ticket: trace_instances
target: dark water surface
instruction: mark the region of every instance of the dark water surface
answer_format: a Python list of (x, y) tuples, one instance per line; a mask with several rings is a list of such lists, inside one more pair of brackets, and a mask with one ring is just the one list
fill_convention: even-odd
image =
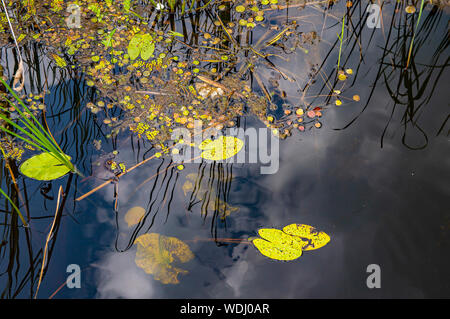
[[(379, 66), (386, 34), (379, 30), (374, 36), (363, 62), (357, 71), (358, 54), (349, 55), (346, 65), (358, 73), (353, 85), (345, 90), (346, 96), (361, 95), (361, 102), (330, 108), (324, 115), (322, 128), (294, 134), (280, 143), (280, 162), (277, 174), (260, 175), (260, 164), (186, 164), (183, 171), (172, 168), (135, 190), (141, 183), (170, 165), (169, 160), (156, 159), (122, 177), (118, 184), (118, 213), (114, 213), (114, 184), (109, 185), (78, 203), (72, 200), (103, 182), (98, 178), (74, 177), (46, 274), (39, 291), (39, 298), (47, 298), (57, 291), (53, 298), (272, 298), (358, 297), (365, 298), (390, 297), (450, 297), (449, 185), (450, 169), (448, 140), (448, 86), (450, 75), (447, 69), (436, 68), (421, 98), (425, 103), (415, 116), (416, 128), (409, 121), (403, 142), (405, 106), (397, 106), (392, 114), (394, 103), (382, 77), (371, 93)], [(48, 112), (49, 125), (66, 152), (75, 158), (79, 168), (88, 175), (92, 164), (100, 154), (91, 143), (93, 139), (102, 139), (105, 153), (116, 149), (86, 111), (76, 122), (71, 122), (90, 99), (86, 95), (79, 106), (70, 97), (83, 95), (86, 89), (72, 81), (62, 90), (54, 87), (47, 103), (68, 111), (54, 117)], [(321, 249), (308, 252), (295, 261), (281, 262), (268, 259), (247, 243), (228, 243), (221, 238), (246, 239), (262, 227), (281, 228), (292, 223), (310, 224), (330, 235), (331, 242)], [(187, 243), (195, 256), (193, 260), (180, 266), (190, 273), (179, 276), (180, 284), (166, 286), (135, 265), (136, 246), (132, 244), (134, 237), (148, 231), (179, 238)], [(239, 209), (223, 221), (213, 212), (202, 216), (200, 203), (189, 209), (189, 196), (184, 195), (182, 187), (190, 173), (201, 174), (207, 182), (216, 183), (218, 174), (231, 174), (233, 179), (227, 194), (228, 204)], [(8, 274), (8, 251), (1, 256), (0, 288), (6, 297), (30, 298), (30, 285), (26, 278), (30, 265), (23, 233), (20, 233), (20, 259), (14, 262), (14, 269)], [(448, 15), (444, 14), (432, 30), (436, 36), (420, 38), (422, 46), (416, 58), (418, 72), (428, 72), (433, 54), (447, 32)], [(146, 149), (135, 137), (121, 136), (117, 158), (129, 167), (142, 160)], [(55, 201), (45, 200), (39, 193), (40, 182), (28, 182), (28, 196), (36, 216), (54, 216)], [(124, 214), (135, 205), (147, 208), (148, 216), (140, 229), (126, 227)], [(42, 246), (52, 221), (51, 217), (33, 220), (32, 244), (38, 247)], [(81, 289), (59, 288), (67, 279), (66, 266), (77, 263), (82, 269)], [(366, 267), (377, 263), (381, 268), (381, 289), (368, 289)], [(307, 71), (307, 57), (300, 55), (284, 66), (299, 77)], [(288, 102), (294, 103), (297, 86), (282, 80), (281, 85), (288, 93)], [(448, 47), (433, 64), (445, 66), (448, 62)], [(50, 194), (56, 198), (59, 185), (66, 186), (66, 178), (54, 182)], [(395, 89), (401, 72), (396, 70), (387, 81)], [(262, 126), (253, 117), (241, 119), (241, 125)], [(316, 53), (323, 58), (328, 52), (327, 46), (319, 47)], [(324, 70), (333, 70), (335, 59), (329, 59), (324, 66)], [(365, 42), (373, 31), (367, 28)], [(361, 112), (370, 97), (367, 107)]]

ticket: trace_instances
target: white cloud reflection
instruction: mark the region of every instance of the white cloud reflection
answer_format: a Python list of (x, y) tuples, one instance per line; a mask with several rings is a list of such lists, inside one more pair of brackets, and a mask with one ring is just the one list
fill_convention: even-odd
[(152, 298), (155, 293), (152, 281), (153, 281), (152, 277), (146, 274), (140, 269), (136, 265), (134, 261), (135, 252), (131, 250), (121, 253), (114, 252), (108, 253), (103, 257), (101, 263), (95, 266), (101, 269), (97, 273), (97, 293), (96, 298), (106, 298), (145, 299)]

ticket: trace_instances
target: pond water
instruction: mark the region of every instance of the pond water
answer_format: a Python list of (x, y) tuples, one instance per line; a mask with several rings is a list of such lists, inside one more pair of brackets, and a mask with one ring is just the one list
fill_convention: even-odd
[[(216, 65), (219, 73), (238, 75), (240, 66), (252, 63), (252, 72), (242, 73), (240, 79), (265, 102), (267, 90), (270, 101), (263, 116), (249, 106), (242, 116), (225, 109), (238, 127), (261, 128), (273, 133), (272, 120), (290, 128), (286, 137), (282, 128), (278, 131), (279, 151), (273, 154), (279, 161), (277, 170), (271, 174), (261, 174), (262, 163), (186, 162), (180, 170), (169, 155), (154, 158), (117, 178), (122, 162), (128, 169), (154, 155), (160, 149), (128, 129), (112, 134), (113, 128), (103, 119), (116, 117), (122, 126), (127, 126), (136, 116), (134, 109), (114, 107), (107, 114), (92, 112), (89, 106), (127, 91), (126, 84), (113, 90), (89, 85), (90, 76), (80, 67), (58, 67), (44, 43), (20, 42), (26, 67), (24, 93), (45, 94), (46, 120), (55, 139), (83, 175), (72, 174), (46, 183), (18, 174), (17, 179), (23, 201), (15, 194), (14, 199), (31, 224), (27, 232), (5, 199), (1, 209), (0, 288), (2, 298), (33, 298), (39, 285), (38, 298), (409, 298), (450, 297), (449, 276), (449, 186), (450, 166), (448, 110), (448, 8), (444, 3), (426, 4), (418, 25), (411, 58), (408, 63), (408, 51), (421, 3), (417, 0), (415, 13), (405, 13), (408, 2), (383, 1), (382, 28), (370, 28), (366, 22), (367, 1), (354, 1), (351, 6), (340, 0), (330, 6), (321, 2), (299, 6), (300, 1), (293, 1), (288, 5), (280, 1), (280, 7), (266, 12), (263, 22), (237, 36), (227, 43), (235, 49), (229, 58), (237, 62), (227, 72), (221, 63), (202, 65), (205, 75), (219, 83), (229, 83), (208, 73)], [(330, 242), (320, 249), (303, 252), (301, 257), (292, 261), (273, 260), (263, 255), (251, 242), (261, 228), (282, 228), (293, 223), (311, 225), (330, 235)], [(229, 21), (239, 25), (235, 7), (242, 2), (215, 1), (187, 16), (178, 11), (171, 19), (149, 13), (156, 26), (181, 33), (176, 39), (182, 42), (173, 48), (182, 61), (195, 59), (195, 52), (188, 48), (208, 44), (191, 40), (214, 31), (215, 14), (226, 15), (220, 5), (230, 5)], [(152, 247), (164, 255), (163, 236), (174, 237), (184, 242), (192, 253), (189, 261), (168, 266), (169, 271), (149, 274), (137, 263), (138, 246), (134, 241), (145, 234), (161, 234)], [(0, 59), (6, 76), (11, 81), (19, 59), (12, 43), (4, 41)], [(369, 289), (366, 283), (370, 264), (379, 264), (381, 271), (381, 289)], [(70, 289), (65, 285), (71, 263), (81, 267), (81, 287)], [(61, 214), (52, 228), (60, 185), (68, 195)], [(291, 38), (282, 38), (293, 21), (299, 25), (295, 39), (312, 37), (296, 47)], [(12, 196), (13, 183), (3, 157), (2, 188)], [(143, 214), (134, 223), (126, 219), (127, 211), (142, 206)], [(295, 114), (299, 107), (316, 113), (300, 122)], [(111, 178), (115, 180), (81, 200), (77, 199)], [(246, 47), (272, 55), (262, 59), (254, 58)], [(155, 90), (127, 79), (134, 90)], [(342, 49), (338, 36), (345, 16)], [(337, 61), (342, 69), (346, 79), (338, 80)], [(40, 278), (44, 250), (48, 261)], [(253, 146), (246, 142), (241, 152), (249, 153)], [(200, 104), (212, 108), (211, 96)], [(259, 43), (271, 40), (275, 43), (263, 48)], [(157, 256), (166, 267), (169, 257)], [(46, 248), (46, 240), (51, 228), (53, 234)], [(31, 157), (32, 151), (25, 150), (23, 158)], [(279, 32), (283, 46), (276, 47)], [(265, 8), (261, 1), (254, 1), (259, 8)], [(120, 168), (111, 170), (112, 161)], [(180, 272), (173, 279), (171, 271)]]

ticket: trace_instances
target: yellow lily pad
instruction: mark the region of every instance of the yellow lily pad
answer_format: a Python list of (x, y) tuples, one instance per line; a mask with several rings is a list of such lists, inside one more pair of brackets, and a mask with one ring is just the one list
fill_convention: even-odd
[(175, 267), (171, 264), (175, 262), (185, 263), (193, 259), (194, 256), (187, 244), (175, 237), (168, 237), (155, 233), (150, 233), (139, 236), (135, 241), (137, 247), (137, 251), (135, 259), (136, 265), (144, 270), (148, 274), (153, 275), (154, 279), (160, 281), (164, 284), (179, 284), (178, 274), (187, 274), (188, 271)]
[(264, 255), (272, 259), (287, 261), (295, 260), (301, 256), (303, 251), (314, 250), (323, 247), (330, 241), (330, 237), (325, 233), (317, 230), (312, 226), (301, 224), (291, 224), (283, 228), (283, 230), (262, 228), (258, 232), (261, 238), (255, 238), (251, 240), (257, 249)]
[(291, 224), (284, 227), (283, 231), (287, 234), (300, 237), (308, 240), (308, 244), (302, 248), (304, 251), (313, 250), (320, 248), (326, 245), (330, 240), (329, 235), (324, 232), (316, 230), (314, 227), (308, 225), (300, 224)]
[(239, 152), (242, 148), (244, 144), (242, 140), (235, 137), (229, 136), (221, 136), (214, 140), (208, 139), (204, 140), (198, 147), (202, 150), (201, 157), (205, 159), (215, 161), (224, 160), (232, 157)]
[(416, 12), (416, 10), (415, 6), (411, 5), (410, 5), (406, 7), (405, 10), (407, 13), (411, 14)]
[(280, 260), (285, 261), (289, 261), (294, 260), (298, 258), (302, 255), (302, 249), (305, 243), (301, 239), (287, 234), (280, 230), (276, 229), (259, 229), (258, 234), (262, 237), (253, 239), (252, 241), (256, 248), (264, 255), (272, 259)]
[(137, 206), (134, 207), (128, 210), (124, 217), (125, 222), (129, 225), (127, 226), (130, 227), (139, 223), (145, 215), (146, 211), (143, 207)]
[(52, 56), (54, 59), (58, 67), (63, 68), (67, 66), (67, 64), (65, 60), (61, 57), (56, 54), (52, 54)]

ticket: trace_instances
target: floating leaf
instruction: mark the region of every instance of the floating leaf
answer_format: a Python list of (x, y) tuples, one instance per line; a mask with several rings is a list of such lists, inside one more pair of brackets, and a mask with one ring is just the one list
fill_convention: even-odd
[(245, 11), (245, 7), (241, 5), (240, 5), (236, 7), (236, 11), (239, 12), (240, 12), (240, 13)]
[(416, 12), (416, 10), (415, 6), (411, 5), (410, 5), (406, 7), (405, 10), (407, 13), (411, 14)]
[[(55, 157), (49, 153), (42, 153), (32, 157), (27, 160), (20, 166), (20, 170), (22, 174), (28, 177), (38, 180), (44, 181), (48, 181), (56, 179), (61, 177), (68, 173), (70, 170), (65, 164)], [(69, 160), (72, 159), (67, 155), (63, 155)]]
[(342, 81), (344, 81), (348, 78), (347, 77), (344, 73), (340, 73), (338, 76), (338, 79)]
[(152, 274), (155, 280), (161, 281), (164, 284), (175, 284), (179, 283), (178, 274), (184, 274), (188, 273), (187, 271), (173, 266), (171, 264), (176, 261), (183, 263), (190, 261), (194, 256), (188, 245), (177, 238), (173, 237), (168, 237), (155, 233), (150, 233), (139, 236), (136, 240), (137, 250), (135, 261), (136, 265), (144, 270), (148, 274)]
[(149, 34), (145, 34), (143, 37), (142, 49), (141, 50), (141, 58), (145, 61), (149, 59), (153, 54), (155, 49), (155, 44), (151, 35)]
[(214, 140), (208, 139), (204, 140), (199, 146), (199, 148), (204, 151), (201, 153), (201, 157), (205, 159), (215, 161), (228, 159), (236, 154), (243, 148), (244, 142), (236, 137), (228, 136), (221, 136)]
[(139, 55), (141, 51), (142, 47), (143, 35), (139, 34), (137, 34), (133, 36), (133, 37), (130, 41), (128, 47), (128, 55), (129, 55), (131, 60), (132, 60), (136, 59)]
[(139, 223), (145, 215), (146, 211), (143, 207), (137, 206), (134, 207), (128, 210), (124, 217), (125, 222), (129, 225), (127, 226), (130, 227)]
[(313, 111), (311, 110), (307, 112), (307, 116), (310, 118), (314, 118), (316, 115), (317, 114)]
[(67, 65), (66, 61), (62, 58), (56, 54), (52, 54), (53, 57), (57, 65), (58, 66), (62, 68), (66, 67)]
[(20, 43), (26, 36), (26, 34), (20, 34), (18, 38), (17, 39), (17, 43)]
[(302, 255), (302, 251), (314, 250), (323, 247), (330, 241), (330, 237), (325, 233), (317, 230), (312, 226), (301, 224), (290, 224), (292, 225), (285, 226), (282, 231), (277, 229), (260, 229), (258, 232), (261, 238), (252, 238), (251, 240), (257, 249), (264, 255), (272, 259), (288, 261), (296, 259)]
[(172, 31), (170, 31), (167, 33), (171, 36), (185, 37), (184, 36), (184, 35), (180, 33)]
[(283, 231), (287, 234), (300, 237), (309, 241), (309, 243), (302, 249), (306, 251), (309, 250), (314, 250), (322, 247), (326, 245), (330, 241), (330, 237), (324, 232), (316, 230), (314, 227), (308, 225), (300, 224), (291, 224), (284, 227)]
[(125, 11), (129, 11), (131, 7), (131, 0), (124, 0), (123, 4)]
[(262, 237), (260, 238), (253, 239), (253, 243), (258, 250), (264, 255), (272, 259), (287, 261), (294, 260), (298, 258), (302, 255), (302, 249), (305, 244), (301, 239), (287, 234), (280, 230), (276, 229), (259, 229), (258, 234)]
[(131, 60), (135, 60), (140, 55), (143, 60), (148, 60), (153, 53), (155, 49), (155, 45), (153, 39), (151, 35), (147, 33), (148, 34), (137, 34), (133, 36), (129, 43), (128, 48), (128, 54)]

